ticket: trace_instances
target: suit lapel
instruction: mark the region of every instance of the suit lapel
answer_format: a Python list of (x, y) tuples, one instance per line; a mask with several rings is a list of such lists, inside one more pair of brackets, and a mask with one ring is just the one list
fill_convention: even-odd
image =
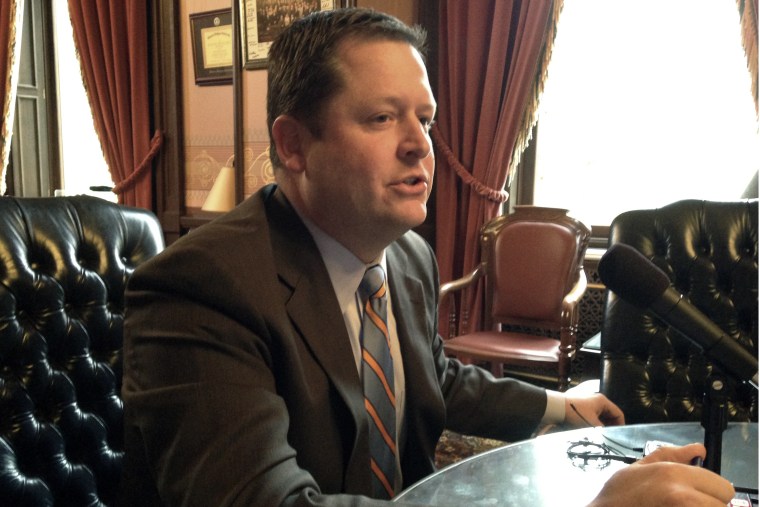
[(412, 277), (404, 267), (408, 266), (406, 254), (402, 250), (391, 247), (386, 251), (389, 274), (389, 281), (394, 314), (404, 370), (406, 399), (406, 409), (404, 417), (404, 424), (401, 429), (399, 451), (403, 457), (409, 423), (410, 407), (416, 406), (415, 393), (415, 388), (425, 352), (424, 347), (426, 343), (425, 337), (426, 333), (424, 324), (426, 312), (421, 282), (418, 278)]
[(389, 273), (389, 279), (394, 315), (396, 320), (398, 336), (403, 359), (407, 388), (424, 360), (430, 353), (426, 338), (431, 332), (427, 329), (426, 318), (430, 310), (426, 308), (421, 280), (411, 274), (407, 268), (409, 265), (406, 253), (392, 246), (387, 249), (387, 261)]
[(414, 267), (418, 264), (409, 260), (405, 250), (394, 244), (387, 249), (389, 276), (394, 313), (405, 373), (406, 405), (399, 449), (405, 471), (404, 481), (407, 486), (433, 470), (432, 458), (436, 442), (442, 430), (445, 417), (445, 406), (431, 349), (436, 330), (433, 324), (436, 312), (425, 303), (424, 286), (419, 274)]
[(357, 426), (365, 421), (363, 394), (346, 327), (325, 266), (310, 233), (280, 191), (275, 191), (267, 206), (267, 213), (275, 260), (280, 280), (292, 294), (286, 305), (288, 315), (348, 407)]
[(411, 364), (407, 368), (407, 351), (418, 353), (416, 347), (421, 343), (425, 344), (425, 340), (413, 340), (415, 336), (420, 337), (426, 334), (424, 322), (427, 311), (424, 304), (421, 281), (408, 273), (403, 267), (407, 265), (407, 258), (405, 253), (390, 247), (387, 251), (387, 260), (391, 295), (393, 302), (394, 314), (397, 324), (397, 331), (404, 358), (404, 370), (413, 369)]

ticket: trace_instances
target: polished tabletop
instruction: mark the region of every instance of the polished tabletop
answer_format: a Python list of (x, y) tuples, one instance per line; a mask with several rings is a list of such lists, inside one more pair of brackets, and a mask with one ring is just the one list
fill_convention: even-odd
[[(609, 477), (616, 471), (628, 465), (622, 461), (570, 459), (567, 451), (572, 444), (587, 439), (595, 444), (603, 443), (632, 457), (640, 457), (647, 442), (665, 442), (678, 445), (704, 441), (704, 430), (699, 423), (661, 423), (573, 430), (548, 434), (485, 452), (449, 466), (426, 478), (399, 494), (394, 500), (423, 505), (444, 507), (517, 505), (534, 507), (545, 506), (582, 507), (595, 497)], [(739, 488), (758, 489), (758, 423), (730, 423), (722, 435), (721, 474)]]

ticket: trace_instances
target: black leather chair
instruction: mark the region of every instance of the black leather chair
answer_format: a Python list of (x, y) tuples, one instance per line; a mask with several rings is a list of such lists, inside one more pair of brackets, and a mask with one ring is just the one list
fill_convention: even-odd
[[(628, 211), (618, 216), (611, 225), (609, 244), (623, 243), (634, 247), (669, 276), (672, 286), (736, 341), (758, 356), (758, 201), (714, 202), (695, 200), (684, 200), (656, 209)], [(716, 369), (696, 345), (650, 313), (641, 310), (621, 299), (613, 292), (607, 291), (601, 335), (601, 373), (600, 390), (623, 409), (628, 423), (675, 421), (701, 421), (706, 379)], [(758, 421), (758, 392), (753, 386), (736, 381), (728, 376), (728, 417), (736, 421)]]
[(22, 198), (0, 197), (0, 504), (18, 506), (74, 505), (83, 506), (111, 505), (116, 499), (123, 455), (123, 432), (121, 390), (122, 354), (122, 330), (125, 285), (135, 267), (163, 249), (163, 238), (157, 217), (145, 210), (127, 207), (89, 196), (50, 198)]

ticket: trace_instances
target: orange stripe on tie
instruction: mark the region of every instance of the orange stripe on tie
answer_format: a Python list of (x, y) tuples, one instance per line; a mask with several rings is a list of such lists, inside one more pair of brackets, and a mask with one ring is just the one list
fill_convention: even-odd
[(374, 459), (370, 458), (370, 463), (372, 471), (381, 483), (387, 492), (391, 499), (394, 495), (394, 491), (387, 478), (375, 461)]
[(371, 306), (368, 302), (365, 306), (365, 314), (371, 319), (373, 323), (382, 333), (385, 337), (387, 342), (389, 343), (389, 334), (387, 326), (383, 318), (378, 315)]
[(390, 386), (382, 368), (376, 361), (374, 357), (365, 350), (363, 350), (362, 355), (364, 360), (367, 364), (376, 374), (378, 378), (382, 384), (389, 399), (394, 407), (396, 402), (394, 393)]
[(378, 415), (374, 407), (369, 400), (365, 397), (365, 407), (368, 413), (369, 413), (385, 442), (395, 455), (396, 451), (395, 441), (389, 434), (382, 421)]

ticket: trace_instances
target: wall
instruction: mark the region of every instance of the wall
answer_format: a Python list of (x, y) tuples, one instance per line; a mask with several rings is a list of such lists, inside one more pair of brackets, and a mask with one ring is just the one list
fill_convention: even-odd
[[(189, 14), (231, 7), (231, 0), (183, 0), (180, 4), (180, 33), (182, 44), (182, 74), (184, 149), (185, 203), (189, 214), (193, 214), (203, 203), (220, 169), (232, 155), (234, 150), (233, 113), (233, 93), (231, 84), (199, 86), (195, 84)], [(265, 184), (274, 180), (265, 151), (269, 144), (266, 122), (266, 70), (262, 69), (243, 70), (243, 133), (245, 176), (244, 195), (249, 195)], [(360, 7), (367, 7), (390, 13), (409, 23), (414, 23), (418, 0), (356, 0), (355, 4)]]
[(216, 175), (233, 152), (233, 97), (231, 84), (208, 86), (200, 86), (195, 83), (190, 27), (190, 14), (226, 8), (231, 6), (230, 0), (183, 0), (180, 4), (180, 34), (182, 42), (182, 75), (185, 187), (185, 206), (198, 208), (202, 205)]

